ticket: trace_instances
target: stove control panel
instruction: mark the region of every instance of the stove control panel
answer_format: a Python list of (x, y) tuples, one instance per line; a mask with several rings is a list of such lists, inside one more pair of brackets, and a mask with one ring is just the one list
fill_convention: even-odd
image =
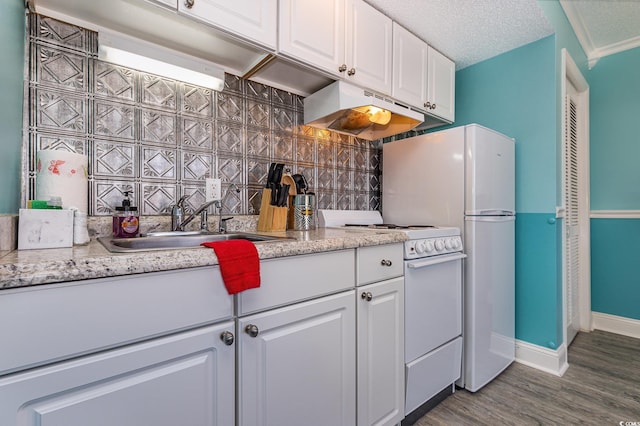
[(405, 242), (405, 259), (414, 259), (441, 255), (451, 253), (460, 252), (463, 250), (462, 241), (460, 236), (447, 236), (449, 237), (430, 238), (410, 240)]

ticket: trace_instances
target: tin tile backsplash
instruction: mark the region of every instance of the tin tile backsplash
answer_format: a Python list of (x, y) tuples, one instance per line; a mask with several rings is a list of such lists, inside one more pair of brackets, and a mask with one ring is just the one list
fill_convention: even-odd
[(209, 177), (221, 177), (224, 197), (223, 204), (225, 214), (258, 214), (262, 189), (270, 162), (283, 162), (290, 173), (304, 173), (311, 189), (317, 194), (318, 208), (355, 209), (378, 209), (380, 205), (380, 146), (368, 141), (303, 126), (303, 99), (299, 96), (226, 73), (225, 89), (220, 92), (110, 64), (97, 59), (98, 36), (95, 32), (32, 13), (28, 21), (29, 55), (25, 126), (25, 175), (24, 200), (35, 197), (35, 154), (40, 149), (62, 150), (86, 154), (89, 158), (89, 211), (91, 215), (110, 215), (113, 208), (120, 203), (125, 191), (133, 191), (135, 203), (144, 215), (165, 215), (181, 195), (188, 195), (189, 206), (194, 209), (204, 201), (204, 180)]

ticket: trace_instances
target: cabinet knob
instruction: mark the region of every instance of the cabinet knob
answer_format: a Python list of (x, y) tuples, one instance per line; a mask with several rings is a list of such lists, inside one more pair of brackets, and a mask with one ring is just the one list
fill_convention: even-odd
[(184, 3), (187, 8), (190, 9), (194, 6), (195, 0), (185, 0), (185, 2)]
[(371, 292), (363, 292), (361, 295), (361, 297), (363, 300), (370, 301), (372, 300), (373, 296)]
[(353, 76), (356, 72), (355, 68), (350, 68), (352, 69), (349, 69), (348, 73), (347, 71), (348, 76)]
[(431, 109), (431, 104), (430, 102), (426, 102), (425, 104), (424, 102), (424, 107), (427, 108)]
[(436, 103), (432, 104), (431, 109), (436, 109), (436, 104), (434, 104)]
[(225, 345), (229, 346), (233, 344), (234, 342), (234, 335), (233, 333), (228, 331), (225, 331), (221, 333), (220, 338), (223, 342)]
[(388, 266), (388, 267), (392, 266), (392, 262), (391, 260), (383, 259), (381, 261), (381, 265), (384, 266)]
[(346, 71), (347, 69), (347, 68), (346, 64), (342, 64), (338, 69), (341, 73)]
[(253, 337), (257, 337), (259, 333), (259, 330), (257, 326), (253, 324), (250, 324), (245, 327), (245, 331), (249, 336)]

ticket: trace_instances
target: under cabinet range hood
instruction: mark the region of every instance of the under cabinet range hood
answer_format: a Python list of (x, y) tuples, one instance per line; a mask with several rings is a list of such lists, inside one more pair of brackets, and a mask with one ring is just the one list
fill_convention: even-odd
[(408, 131), (423, 122), (424, 114), (398, 104), (394, 100), (343, 81), (336, 81), (304, 99), (304, 124), (310, 126), (346, 134), (369, 140), (379, 139)]

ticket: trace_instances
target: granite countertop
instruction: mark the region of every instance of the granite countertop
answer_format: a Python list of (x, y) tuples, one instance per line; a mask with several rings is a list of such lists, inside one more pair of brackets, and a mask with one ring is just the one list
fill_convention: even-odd
[[(110, 253), (98, 240), (92, 239), (89, 245), (54, 249), (0, 251), (0, 290), (20, 287), (123, 275), (216, 265), (218, 261), (213, 250), (201, 247), (127, 253)], [(393, 243), (406, 241), (406, 234), (399, 232), (385, 232), (323, 228), (311, 231), (292, 231), (264, 234), (289, 237), (293, 239), (273, 242), (255, 243), (260, 259), (266, 259)]]

